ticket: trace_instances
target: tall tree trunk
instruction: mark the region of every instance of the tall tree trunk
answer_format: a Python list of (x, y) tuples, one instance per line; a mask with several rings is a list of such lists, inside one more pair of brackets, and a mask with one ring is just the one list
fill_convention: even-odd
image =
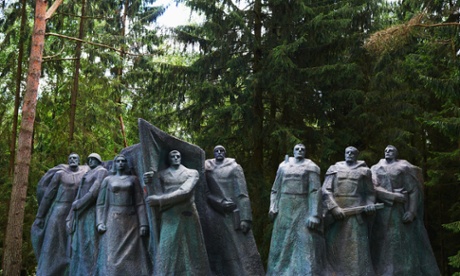
[(25, 31), (26, 21), (26, 0), (21, 0), (21, 21), (19, 37), (18, 54), (18, 59), (16, 76), (15, 98), (13, 119), (11, 140), (10, 147), (10, 152), (9, 173), (10, 177), (14, 171), (15, 153), (16, 149), (17, 131), (19, 110), (20, 100), (20, 93), (22, 77), (22, 63), (24, 52)]
[[(121, 96), (122, 88), (123, 84), (122, 80), (123, 76), (123, 64), (125, 56), (125, 52), (124, 51), (126, 47), (125, 43), (126, 27), (127, 13), (128, 7), (129, 9), (128, 2), (130, 0), (124, 0), (124, 7), (122, 11), (120, 11), (124, 13), (121, 15), (122, 19), (122, 25), (121, 36), (123, 40), (123, 43), (121, 47), (121, 53), (120, 53), (122, 65), (119, 67), (117, 73), (119, 81), (120, 89), (119, 88), (120, 95), (118, 95), (117, 102), (118, 106), (122, 107)], [(122, 114), (120, 109), (119, 119), (120, 123), (120, 127), (122, 135), (124, 147), (128, 146), (126, 137), (124, 124)]]
[(47, 0), (36, 0), (35, 18), (28, 72), (26, 88), (24, 96), (24, 102), (22, 110), (22, 118), (19, 136), (14, 178), (10, 202), (5, 238), (5, 242), (3, 256), (3, 275), (15, 276), (20, 275), (22, 263), (22, 242), (24, 214), (28, 184), (29, 171), (31, 159), (33, 130), (36, 112), (37, 96), (38, 91), (44, 45), (46, 26), (46, 21), (63, 0), (56, 1), (47, 13)]
[[(253, 99), (252, 114), (253, 112), (254, 119), (252, 131), (252, 141), (253, 151), (252, 160), (249, 175), (255, 191), (262, 191), (265, 187), (265, 182), (263, 178), (261, 180), (261, 172), (263, 172), (264, 164), (263, 145), (264, 141), (263, 136), (263, 117), (264, 113), (263, 104), (263, 90), (260, 82), (261, 60), (261, 29), (262, 31), (261, 15), (262, 11), (261, 6), (261, 0), (255, 0), (254, 5), (254, 37), (253, 60), (253, 73), (254, 77), (252, 89), (253, 89), (252, 95)], [(266, 213), (266, 206), (263, 206), (262, 193), (256, 192), (251, 195), (254, 216), (259, 218), (264, 218)], [(263, 237), (262, 228), (252, 230), (259, 245), (262, 241)]]
[(77, 102), (79, 87), (79, 75), (81, 64), (82, 42), (84, 38), (84, 29), (86, 9), (86, 0), (82, 0), (82, 4), (78, 39), (76, 45), (75, 64), (75, 68), (73, 81), (73, 85), (71, 93), (71, 104), (69, 126), (69, 141), (71, 145), (74, 139), (75, 125), (75, 120), (76, 114)]
[(254, 36), (255, 44), (254, 46), (253, 73), (255, 77), (253, 88), (253, 112), (254, 116), (253, 141), (253, 146), (254, 152), (253, 156), (254, 172), (261, 172), (263, 168), (263, 116), (264, 112), (262, 95), (263, 97), (262, 89), (259, 76), (260, 72), (261, 52), (261, 34), (262, 26), (261, 17), (262, 9), (261, 0), (255, 0), (254, 5)]

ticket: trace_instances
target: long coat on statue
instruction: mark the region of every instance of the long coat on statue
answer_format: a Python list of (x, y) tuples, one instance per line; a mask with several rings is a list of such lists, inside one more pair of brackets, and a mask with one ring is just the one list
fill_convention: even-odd
[[(214, 219), (214, 230), (211, 234), (213, 239), (208, 245), (211, 268), (214, 274), (219, 275), (265, 275), (260, 256), (257, 249), (253, 235), (252, 230), (250, 230), (244, 234), (240, 228), (240, 221), (245, 221), (252, 224), (252, 212), (244, 174), (242, 167), (232, 158), (226, 158), (220, 164), (214, 159), (209, 159), (205, 161), (206, 181), (209, 189), (207, 195), (208, 203), (215, 212)], [(232, 211), (225, 211), (221, 203), (225, 200), (230, 200), (236, 204), (236, 209)]]
[(280, 164), (277, 173), (272, 189), (270, 209), (273, 213), (277, 213), (274, 223), (267, 269), (267, 275), (287, 275), (327, 275), (326, 269), (327, 265), (325, 254), (325, 242), (320, 229), (311, 229), (307, 227), (307, 219), (311, 217), (321, 220), (321, 192), (320, 169), (315, 163), (308, 159), (304, 159), (302, 163), (296, 163), (295, 158), (290, 157), (287, 161)]
[[(369, 242), (369, 223), (367, 216), (360, 214), (348, 216), (341, 220), (335, 220), (327, 225), (325, 231), (326, 235), (327, 255), (336, 275), (353, 275), (368, 276), (375, 275), (372, 263)], [(374, 204), (375, 200), (375, 193), (371, 178), (371, 172), (363, 160), (352, 166), (348, 166), (343, 160), (330, 167), (326, 173), (322, 189), (325, 206), (329, 213), (334, 207), (349, 208)]]
[[(373, 181), (376, 191), (377, 201), (384, 203), (384, 209), (377, 212), (372, 231), (371, 247), (373, 254), (373, 261), (378, 275), (440, 275), (427, 233), (423, 223), (423, 199), (421, 169), (404, 160), (396, 160), (389, 164), (385, 159), (381, 159), (378, 163), (371, 168)], [(411, 222), (403, 222), (403, 217), (406, 212), (411, 212), (416, 218)], [(403, 194), (407, 200), (404, 204), (394, 200), (396, 194)]]

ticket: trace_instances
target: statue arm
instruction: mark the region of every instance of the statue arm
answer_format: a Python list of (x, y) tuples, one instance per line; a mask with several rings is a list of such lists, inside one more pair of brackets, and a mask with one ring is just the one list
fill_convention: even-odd
[(141, 226), (148, 226), (148, 221), (146, 208), (144, 198), (144, 192), (142, 187), (137, 177), (134, 177), (134, 184), (133, 182), (134, 188), (134, 201), (136, 205), (136, 208), (140, 227)]
[(247, 186), (244, 173), (242, 168), (239, 164), (234, 171), (234, 176), (235, 186), (238, 190), (237, 195), (237, 202), (238, 208), (240, 211), (240, 217), (242, 221), (251, 222), (252, 222), (252, 212), (251, 207), (250, 200), (248, 195)]
[(320, 217), (321, 195), (321, 186), (319, 173), (313, 172), (309, 172), (308, 183), (309, 195), (309, 206), (310, 216), (315, 217)]
[(275, 218), (279, 211), (278, 209), (279, 191), (282, 180), (282, 168), (280, 167), (277, 172), (271, 191), (270, 199), (270, 203), (269, 216), (273, 219)]
[(96, 226), (98, 230), (98, 232), (102, 233), (105, 232), (106, 222), (106, 211), (108, 202), (107, 197), (108, 182), (108, 178), (105, 178), (101, 185), (101, 188), (96, 202)]
[(337, 176), (336, 172), (327, 172), (326, 175), (325, 180), (321, 189), (322, 193), (323, 202), (326, 208), (326, 211), (328, 211), (332, 214), (334, 218), (340, 220), (345, 218), (345, 214), (341, 207), (338, 205), (334, 198), (334, 187), (337, 180)]
[(387, 187), (391, 186), (388, 172), (381, 167), (373, 166), (371, 169), (373, 186), (374, 186), (376, 200), (377, 200), (391, 206), (396, 202), (405, 202), (406, 198), (403, 193), (390, 191), (382, 186), (382, 182), (387, 183)]
[(309, 200), (309, 210), (310, 214), (307, 220), (307, 227), (311, 229), (316, 229), (320, 224), (321, 219), (320, 218), (321, 190), (321, 186), (319, 172), (309, 172), (308, 176)]
[(140, 236), (147, 236), (149, 232), (149, 226), (148, 222), (147, 211), (144, 198), (144, 191), (137, 177), (133, 177), (134, 192), (133, 197), (135, 203), (137, 218), (138, 216), (139, 228), (139, 232)]
[(46, 190), (43, 198), (38, 209), (36, 217), (38, 219), (44, 219), (44, 218), (47, 214), (47, 213), (51, 206), (59, 188), (60, 183), (61, 179), (61, 173), (63, 172), (56, 172)]
[(99, 191), (103, 180), (107, 175), (107, 171), (105, 170), (101, 170), (95, 174), (95, 179), (88, 192), (79, 199), (78, 199), (72, 204), (72, 208), (75, 210), (81, 211), (85, 210), (96, 202), (98, 197)]
[(224, 199), (223, 197), (213, 194), (208, 190), (206, 191), (207, 195), (207, 199), (209, 204), (217, 211), (221, 213), (224, 213), (224, 210), (221, 204)]
[(336, 173), (329, 173), (331, 174), (326, 174), (324, 182), (322, 188), (322, 197), (324, 202), (327, 209), (327, 210), (331, 210), (335, 208), (340, 208), (336, 202), (333, 195), (334, 189), (334, 183), (336, 180)]
[(102, 185), (103, 180), (107, 177), (108, 173), (108, 171), (104, 169), (105, 170), (100, 170), (100, 172), (98, 172), (95, 182), (94, 182), (89, 190), (89, 192), (91, 192), (93, 197), (96, 199), (98, 198), (98, 195)]
[(369, 169), (368, 169), (363, 179), (364, 183), (363, 184), (364, 191), (363, 191), (365, 198), (366, 203), (365, 204), (366, 206), (364, 212), (367, 214), (374, 214), (376, 210), (374, 205), (376, 198), (376, 194), (372, 180), (371, 170)]
[(420, 194), (421, 192), (419, 188), (421, 186), (418, 179), (409, 173), (407, 172), (405, 173), (404, 182), (405, 190), (407, 191), (408, 195), (407, 200), (408, 198), (408, 202), (406, 204), (406, 211), (404, 215), (403, 216), (403, 222), (408, 223), (412, 222), (416, 217), (418, 215), (417, 213), (418, 207), (420, 200)]
[(198, 171), (194, 170), (190, 171), (188, 179), (180, 186), (180, 188), (170, 193), (159, 195), (153, 195), (148, 197), (148, 200), (151, 205), (161, 205), (159, 206), (173, 205), (188, 199), (192, 196), (193, 190), (199, 179)]
[(365, 177), (363, 178), (364, 184), (364, 192), (366, 199), (366, 205), (375, 204), (376, 194), (373, 183), (372, 182), (372, 178), (371, 171), (367, 169)]
[(207, 173), (206, 176), (207, 181), (206, 182), (206, 192), (205, 190), (207, 201), (212, 208), (218, 212), (222, 214), (225, 214), (225, 212), (234, 211), (232, 210), (227, 209), (230, 207), (230, 203), (223, 195), (223, 193), (220, 188), (218, 183)]
[(398, 192), (391, 192), (380, 186), (374, 186), (375, 191), (377, 200), (391, 206), (396, 202), (404, 203), (407, 201), (406, 196), (404, 193)]

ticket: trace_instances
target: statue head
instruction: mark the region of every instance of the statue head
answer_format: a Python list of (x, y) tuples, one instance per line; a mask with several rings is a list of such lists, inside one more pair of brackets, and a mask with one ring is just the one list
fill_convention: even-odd
[(71, 153), (68, 157), (68, 164), (70, 168), (74, 168), (78, 167), (80, 163), (80, 159), (79, 155), (75, 153)]
[(384, 153), (385, 157), (385, 159), (389, 162), (395, 161), (397, 159), (398, 155), (398, 151), (396, 147), (392, 145), (388, 145), (385, 149)]
[(90, 168), (93, 169), (100, 165), (102, 162), (102, 160), (99, 154), (95, 153), (92, 153), (88, 156), (87, 161), (87, 162)]
[(303, 159), (305, 158), (306, 150), (305, 146), (302, 144), (299, 144), (295, 145), (293, 150), (293, 154), (296, 159)]
[(119, 172), (122, 174), (129, 174), (127, 173), (131, 170), (130, 169), (128, 165), (128, 161), (125, 155), (121, 154), (117, 154), (113, 160), (112, 172), (114, 173)]
[(226, 157), (226, 149), (221, 145), (217, 145), (214, 149), (214, 156), (217, 161), (223, 161)]
[(176, 167), (180, 165), (181, 163), (181, 153), (177, 150), (171, 150), (169, 154), (169, 162), (171, 166), (176, 166)]
[(345, 149), (345, 160), (347, 164), (351, 165), (356, 163), (359, 153), (358, 149), (352, 146), (350, 146)]

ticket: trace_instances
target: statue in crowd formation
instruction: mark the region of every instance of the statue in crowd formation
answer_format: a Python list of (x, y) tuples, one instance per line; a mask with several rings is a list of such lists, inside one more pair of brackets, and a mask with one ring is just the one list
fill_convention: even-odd
[(115, 157), (111, 175), (106, 177), (102, 182), (102, 186), (97, 199), (96, 214), (96, 224), (97, 230), (101, 235), (100, 247), (97, 264), (95, 269), (96, 275), (149, 275), (151, 271), (148, 249), (147, 239), (149, 228), (143, 188), (142, 188), (136, 175), (129, 175), (129, 168), (126, 157), (121, 153)]
[(327, 246), (326, 251), (331, 261), (331, 265), (335, 274), (352, 275), (375, 275), (371, 259), (371, 254), (369, 244), (369, 234), (368, 230), (370, 225), (371, 215), (375, 213), (375, 195), (370, 170), (367, 166), (364, 161), (357, 160), (359, 152), (355, 147), (347, 147), (345, 151), (345, 161), (338, 162), (328, 168), (322, 188), (326, 216), (332, 216), (332, 220), (327, 222), (325, 232), (326, 244)]
[(207, 196), (207, 201), (211, 207), (217, 214), (214, 218), (215, 222), (214, 227), (217, 228), (215, 232), (220, 234), (212, 237), (212, 241), (213, 245), (211, 255), (216, 256), (215, 261), (211, 262), (212, 271), (214, 275), (226, 275), (230, 276), (249, 275), (264, 275), (264, 271), (252, 232), (252, 211), (245, 178), (242, 167), (232, 158), (226, 158), (226, 150), (223, 146), (219, 145), (214, 148), (214, 159), (209, 159), (205, 161), (206, 182), (208, 187)]
[(161, 224), (160, 222), (159, 244), (157, 253), (155, 259), (154, 275), (210, 275), (209, 265), (205, 245), (198, 213), (195, 205), (194, 194), (194, 189), (199, 179), (198, 171), (187, 168), (181, 164), (181, 153), (175, 149), (169, 153), (169, 167), (159, 172), (159, 176), (160, 189), (159, 193), (147, 197), (147, 202), (152, 206), (159, 206)]
[(423, 211), (422, 174), (421, 169), (404, 160), (398, 159), (398, 151), (394, 146), (390, 145), (385, 148), (385, 158), (381, 160), (371, 168), (373, 181), (378, 201), (383, 203), (385, 207), (376, 214), (375, 222), (372, 229), (370, 245), (375, 269), (377, 275), (439, 275), (440, 273), (433, 254), (426, 230), (423, 223)]
[(51, 170), (45, 177), (38, 195), (42, 194), (43, 198), (38, 197), (40, 201), (35, 221), (32, 227), (32, 242), (38, 263), (37, 270), (37, 275), (65, 275), (68, 269), (68, 258), (70, 247), (69, 243), (70, 239), (67, 233), (66, 226), (66, 219), (70, 211), (82, 179), (85, 174), (88, 170), (88, 166), (79, 166), (80, 162), (80, 158), (78, 154), (73, 153), (68, 156), (68, 166), (60, 166), (60, 169)]
[[(214, 159), (205, 160), (202, 171), (185, 167), (181, 162), (183, 155), (177, 150), (169, 151), (167, 166), (158, 172), (139, 168), (129, 163), (136, 158), (127, 153), (117, 155), (113, 161), (104, 162), (97, 153), (89, 154), (87, 161), (88, 165), (80, 165), (78, 154), (69, 154), (68, 165), (61, 164), (49, 170), (39, 182), (37, 193), (39, 204), (36, 220), (32, 227), (32, 242), (38, 263), (37, 275), (265, 275), (251, 229), (252, 221), (251, 206), (243, 170), (234, 158), (226, 158), (226, 149), (219, 145), (214, 148)], [(440, 275), (423, 223), (423, 203), (421, 170), (408, 162), (397, 158), (397, 149), (389, 145), (385, 150), (385, 157), (370, 169), (364, 161), (358, 160), (358, 150), (352, 146), (345, 149), (345, 160), (330, 166), (321, 185), (319, 167), (306, 156), (305, 145), (299, 144), (294, 147), (294, 157), (287, 157), (279, 166), (271, 192), (269, 216), (274, 221), (266, 275)], [(158, 235), (154, 252), (149, 249), (149, 234)], [(206, 198), (204, 210), (196, 207), (196, 196)], [(158, 215), (156, 219), (149, 219), (149, 204)], [(211, 221), (212, 231), (205, 231), (202, 224)], [(197, 194), (197, 186), (203, 185), (204, 196)], [(147, 193), (146, 185), (155, 185), (152, 194)], [(139, 154), (139, 149), (135, 147), (133, 151)], [(136, 177), (142, 171), (143, 178)]]
[(294, 157), (286, 156), (286, 160), (279, 165), (275, 180), (271, 191), (269, 215), (274, 222), (267, 268), (267, 275), (327, 275), (329, 270), (325, 254), (325, 244), (322, 232), (322, 221), (320, 169), (315, 163), (305, 158), (306, 150), (304, 144), (297, 144), (293, 151)]
[(90, 275), (95, 268), (99, 246), (99, 237), (96, 230), (96, 217), (95, 204), (103, 181), (108, 174), (107, 169), (102, 166), (102, 160), (99, 154), (93, 153), (88, 156), (87, 161), (90, 170), (83, 175), (78, 191), (66, 221), (68, 233), (70, 234), (71, 244), (71, 256), (69, 268), (70, 275), (79, 275), (83, 276)]

